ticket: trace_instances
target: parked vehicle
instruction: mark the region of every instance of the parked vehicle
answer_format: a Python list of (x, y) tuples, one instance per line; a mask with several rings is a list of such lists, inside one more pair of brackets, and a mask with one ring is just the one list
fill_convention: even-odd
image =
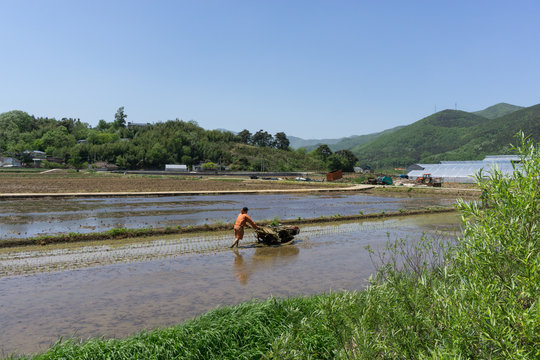
[(416, 182), (418, 184), (423, 184), (429, 186), (437, 187), (441, 187), (442, 185), (442, 179), (439, 177), (432, 177), (430, 173), (424, 173), (422, 177), (417, 177)]

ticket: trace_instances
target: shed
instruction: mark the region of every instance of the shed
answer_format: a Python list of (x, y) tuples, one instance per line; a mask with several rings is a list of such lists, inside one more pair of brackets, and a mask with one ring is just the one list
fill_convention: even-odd
[(333, 181), (338, 180), (342, 178), (342, 171), (341, 169), (339, 170), (335, 170), (337, 171), (330, 172), (326, 174), (326, 181)]

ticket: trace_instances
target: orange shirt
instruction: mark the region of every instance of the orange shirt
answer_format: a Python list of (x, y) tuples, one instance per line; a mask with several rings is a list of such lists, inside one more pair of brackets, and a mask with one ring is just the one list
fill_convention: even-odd
[(253, 226), (251, 227), (256, 227), (255, 223), (252, 220), (248, 214), (246, 214), (240, 213), (237, 218), (235, 225), (235, 227), (245, 227), (246, 223), (247, 222), (251, 224)]

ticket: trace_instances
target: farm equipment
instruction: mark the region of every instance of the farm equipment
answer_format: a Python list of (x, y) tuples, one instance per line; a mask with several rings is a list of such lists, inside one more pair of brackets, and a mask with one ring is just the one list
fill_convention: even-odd
[(393, 181), (391, 177), (387, 176), (379, 176), (377, 179), (377, 184), (380, 185), (393, 185)]
[(373, 178), (371, 177), (367, 179), (367, 183), (373, 185), (393, 185), (393, 181), (391, 177), (387, 176), (380, 176), (376, 178)]
[(287, 243), (293, 240), (295, 235), (299, 234), (300, 230), (299, 227), (290, 225), (281, 225), (279, 226), (261, 226), (257, 229), (255, 231), (257, 237), (257, 241), (266, 245), (277, 245)]
[(418, 177), (416, 179), (416, 183), (419, 184), (423, 184), (429, 186), (437, 187), (441, 187), (442, 185), (442, 179), (439, 177), (432, 177), (430, 173), (426, 173), (422, 175), (424, 176)]

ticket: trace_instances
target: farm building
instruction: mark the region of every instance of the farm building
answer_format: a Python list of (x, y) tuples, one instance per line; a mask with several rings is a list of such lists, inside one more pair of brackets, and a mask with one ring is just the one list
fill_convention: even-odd
[(166, 164), (165, 167), (165, 171), (172, 171), (183, 172), (187, 172), (188, 170), (187, 165), (179, 164)]
[(475, 183), (474, 175), (481, 170), (486, 175), (496, 168), (504, 174), (511, 174), (514, 170), (514, 164), (518, 164), (521, 158), (511, 155), (489, 155), (482, 160), (472, 161), (442, 161), (438, 164), (415, 164), (408, 167), (407, 174), (411, 180), (421, 176), (427, 172), (433, 177), (441, 177), (443, 182), (470, 183)]

